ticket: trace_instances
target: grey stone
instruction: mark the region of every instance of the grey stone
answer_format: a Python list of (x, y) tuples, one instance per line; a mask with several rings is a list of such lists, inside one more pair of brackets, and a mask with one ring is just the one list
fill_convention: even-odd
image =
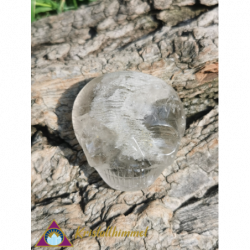
[(173, 0), (173, 5), (184, 6), (194, 5), (196, 2), (196, 0)]
[(31, 126), (31, 136), (34, 135), (37, 130), (35, 127)]
[(172, 9), (168, 10), (161, 11), (161, 12), (157, 14), (157, 19), (162, 20), (168, 26), (172, 26), (176, 25), (181, 22), (186, 21), (193, 18), (197, 16), (203, 12), (206, 11), (206, 8), (202, 7), (197, 8), (187, 7), (173, 7)]
[(211, 6), (218, 4), (218, 0), (200, 0), (200, 3), (204, 5)]
[(47, 54), (49, 60), (61, 59), (62, 58), (66, 56), (67, 56), (68, 53), (70, 49), (70, 45), (68, 44), (63, 44), (58, 46)]
[(154, 8), (157, 9), (161, 10), (168, 9), (171, 5), (173, 0), (154, 0), (153, 3)]
[(110, 16), (115, 16), (117, 13), (119, 9), (119, 2), (116, 0), (112, 0), (107, 3), (109, 4), (107, 4), (105, 9), (104, 12), (107, 17)]

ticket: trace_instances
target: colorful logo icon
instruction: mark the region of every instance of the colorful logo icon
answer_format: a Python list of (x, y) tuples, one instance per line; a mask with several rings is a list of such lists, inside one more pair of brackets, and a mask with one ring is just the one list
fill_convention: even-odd
[(73, 246), (64, 233), (58, 225), (54, 219), (48, 228), (47, 228), (42, 236), (38, 242), (35, 246), (36, 247), (59, 247), (57, 246), (64, 247), (73, 247)]

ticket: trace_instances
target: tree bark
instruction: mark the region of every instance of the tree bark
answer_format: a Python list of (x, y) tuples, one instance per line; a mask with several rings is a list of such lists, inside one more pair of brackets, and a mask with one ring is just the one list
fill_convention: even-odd
[[(218, 177), (218, 10), (217, 1), (195, 1), (191, 0), (181, 1), (176, 0), (130, 1), (104, 0), (55, 16), (42, 19), (32, 24), (32, 192), (32, 249), (54, 218), (74, 245), (74, 249), (191, 249), (200, 249), (213, 250), (218, 248), (218, 213), (217, 209)], [(123, 192), (114, 190), (107, 186), (95, 170), (88, 165), (85, 156), (74, 135), (71, 118), (73, 103), (80, 89), (93, 78), (109, 72), (130, 70), (155, 75), (174, 87), (183, 102), (187, 118), (187, 128), (174, 164), (166, 168), (153, 185), (144, 190), (133, 192)], [(108, 226), (123, 230), (148, 229), (147, 237), (87, 237), (74, 239), (78, 227), (93, 230), (101, 227), (104, 231)]]

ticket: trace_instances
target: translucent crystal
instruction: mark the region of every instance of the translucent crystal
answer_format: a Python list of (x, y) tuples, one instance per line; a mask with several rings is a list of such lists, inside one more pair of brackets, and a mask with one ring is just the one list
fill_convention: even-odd
[(90, 81), (79, 93), (74, 103), (72, 120), (76, 136), (87, 158), (89, 165), (95, 168), (107, 184), (112, 188), (124, 191), (132, 191), (142, 189), (152, 184), (165, 168), (173, 163), (180, 141), (185, 129), (185, 117), (181, 101), (173, 88), (164, 81), (156, 77), (138, 72), (116, 72), (103, 75)]

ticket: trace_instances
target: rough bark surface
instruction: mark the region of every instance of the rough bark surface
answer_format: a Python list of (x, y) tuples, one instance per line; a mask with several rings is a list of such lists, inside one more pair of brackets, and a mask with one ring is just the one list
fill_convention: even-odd
[[(31, 129), (32, 143), (32, 234), (31, 249), (54, 218), (73, 244), (75, 249), (92, 249), (105, 250), (122, 249), (213, 250), (218, 249), (218, 123), (218, 1), (171, 0), (133, 1), (104, 0), (59, 15), (43, 19), (32, 24), (32, 125)], [(106, 185), (95, 170), (89, 166), (73, 132), (71, 117), (73, 103), (80, 89), (93, 78), (102, 74), (120, 70), (132, 70), (154, 75), (164, 80), (175, 88), (184, 104), (187, 120), (187, 128), (174, 164), (165, 169), (153, 185), (144, 190), (133, 192), (123, 192), (114, 190)], [(104, 230), (109, 226), (115, 226), (119, 229), (130, 230), (149, 228), (147, 237), (109, 237), (86, 237), (74, 239), (78, 226), (93, 229), (100, 227)]]

